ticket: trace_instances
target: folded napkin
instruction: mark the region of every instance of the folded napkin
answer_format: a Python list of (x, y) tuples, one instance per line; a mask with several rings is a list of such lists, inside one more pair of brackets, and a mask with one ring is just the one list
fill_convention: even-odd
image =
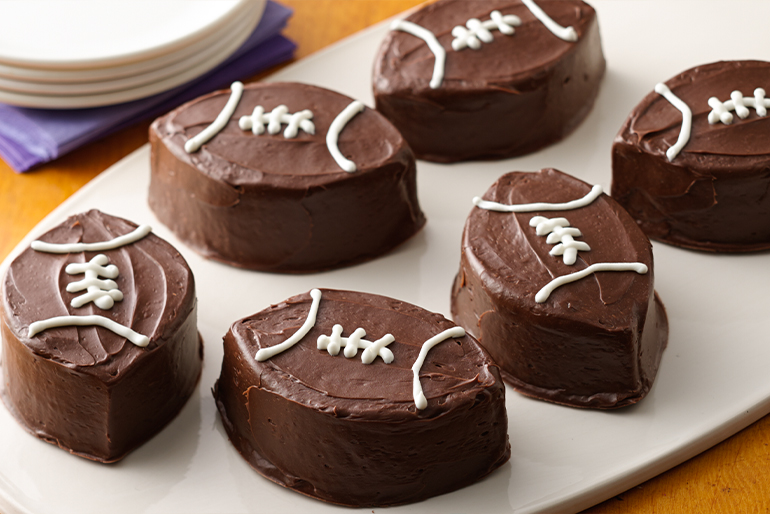
[(293, 11), (268, 0), (263, 17), (249, 38), (231, 57), (214, 69), (194, 80), (168, 91), (145, 98), (115, 105), (93, 108), (66, 110), (53, 110), (25, 108), (0, 104), (0, 155), (15, 171), (24, 172), (38, 165), (55, 159), (87, 143), (142, 120), (160, 115), (187, 101), (214, 90), (229, 86), (233, 81), (247, 77), (291, 58), (295, 49), (295, 44), (279, 34)]

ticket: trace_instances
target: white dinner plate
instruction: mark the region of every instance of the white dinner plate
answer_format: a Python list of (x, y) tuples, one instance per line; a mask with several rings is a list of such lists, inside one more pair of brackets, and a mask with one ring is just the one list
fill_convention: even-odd
[(16, 66), (49, 69), (78, 69), (111, 66), (146, 60), (161, 55), (174, 52), (205, 37), (238, 18), (253, 0), (3, 0), (0, 21), (0, 62)]
[[(205, 260), (180, 243), (149, 211), (146, 201), (149, 167), (149, 147), (139, 149), (71, 197), (35, 228), (13, 253), (72, 213), (94, 208), (151, 225), (183, 253), (195, 273), (199, 302), (199, 328), (205, 341), (205, 362), (200, 386), (178, 418), (157, 436), (116, 465), (100, 465), (73, 456), (24, 432), (4, 408), (0, 408), (0, 511), (4, 514), (250, 513), (285, 512), (312, 514), (360, 512), (323, 503), (277, 486), (254, 473), (226, 439), (211, 393), (222, 359), (221, 339), (233, 321), (315, 286), (359, 290), (398, 298), (438, 312), (449, 313), (449, 291), (459, 263), (461, 231), (474, 195), (482, 194), (497, 177), (506, 171), (555, 167), (608, 189), (610, 182), (610, 151), (613, 138), (628, 113), (656, 83), (699, 63), (736, 58), (768, 58), (770, 3), (763, 0), (595, 0), (609, 67), (595, 108), (581, 126), (563, 142), (528, 156), (504, 161), (442, 165), (418, 162), (419, 196), (429, 222), (419, 234), (391, 254), (368, 263), (336, 271), (306, 275), (281, 275), (246, 271)], [(744, 255), (713, 255), (654, 244), (656, 288), (668, 311), (671, 333), (655, 385), (648, 397), (635, 406), (611, 412), (568, 408), (525, 398), (510, 389), (506, 390), (512, 460), (477, 484), (424, 502), (388, 509), (388, 513), (485, 513), (574, 512), (611, 497), (699, 453), (770, 412), (770, 342), (766, 326), (770, 272), (767, 252)], [(388, 26), (379, 25), (281, 71), (272, 80), (299, 80), (337, 89), (371, 105), (370, 72), (373, 56)], [(729, 13), (751, 13), (735, 21)], [(724, 20), (717, 31), (714, 20)]]
[(33, 82), (0, 77), (0, 91), (35, 99), (39, 96), (78, 96), (82, 97), (133, 90), (147, 86), (152, 86), (166, 80), (174, 82), (193, 70), (198, 70), (204, 62), (208, 66), (213, 62), (217, 64), (227, 58), (233, 51), (233, 45), (237, 49), (253, 31), (261, 15), (261, 11), (253, 11), (241, 19), (213, 42), (209, 42), (193, 55), (145, 73), (137, 73), (115, 79), (101, 81), (84, 81), (75, 83)]
[[(138, 61), (111, 66), (103, 66), (96, 68), (72, 69), (49, 69), (15, 66), (0, 62), (0, 79), (19, 82), (46, 85), (97, 83), (126, 79), (142, 78), (146, 75), (178, 66), (180, 62), (188, 62), (205, 57), (203, 54), (220, 44), (222, 39), (245, 30), (244, 23), (256, 13), (262, 13), (267, 0), (253, 0), (244, 4), (238, 16), (204, 37), (193, 41), (175, 51)], [(7, 89), (15, 90), (19, 88), (3, 86)]]
[[(191, 59), (185, 62), (191, 66), (170, 75), (149, 83), (123, 89), (101, 92), (69, 94), (65, 95), (55, 94), (34, 94), (4, 89), (0, 87), (0, 102), (18, 106), (27, 107), (53, 109), (76, 109), (117, 104), (147, 97), (173, 88), (196, 78), (214, 68), (225, 60), (240, 47), (253, 31), (261, 17), (261, 11), (250, 13), (240, 32), (235, 32), (224, 39), (218, 49), (205, 58)], [(73, 91), (80, 87), (86, 87), (82, 84), (72, 87)]]

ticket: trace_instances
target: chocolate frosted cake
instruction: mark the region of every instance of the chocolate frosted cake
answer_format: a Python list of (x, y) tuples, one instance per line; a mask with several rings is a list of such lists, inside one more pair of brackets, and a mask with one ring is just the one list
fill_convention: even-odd
[(151, 233), (148, 225), (141, 226), (94, 210), (73, 216), (41, 237), (12, 262), (3, 281), (3, 301), (0, 317), (2, 336), (2, 375), (0, 396), (21, 425), (34, 435), (82, 457), (103, 462), (115, 462), (160, 431), (179, 412), (195, 388), (201, 372), (203, 347), (196, 328), (196, 301), (193, 274), (183, 258), (171, 245)]
[(149, 204), (159, 219), (187, 244), (207, 257), (244, 268), (280, 272), (311, 272), (344, 266), (374, 258), (392, 249), (417, 232), (426, 223), (417, 201), (414, 156), (401, 135), (384, 117), (343, 95), (314, 86), (292, 83), (264, 83), (248, 85), (234, 83), (230, 91), (219, 91), (186, 104), (155, 121), (149, 130), (152, 153)]
[(587, 116), (594, 102), (605, 69), (596, 14), (592, 7), (579, 0), (497, 0), (474, 1), (460, 0), (439, 0), (396, 22), (383, 42), (375, 61), (373, 85), (377, 109), (395, 124), (419, 158), (441, 162), (450, 162), (474, 159), (497, 159), (530, 153), (564, 138)]
[(616, 137), (612, 152), (613, 171), (612, 196), (629, 211), (649, 237), (675, 245), (698, 250), (725, 252), (741, 252), (770, 249), (770, 119), (767, 115), (770, 99), (765, 99), (765, 88), (770, 87), (770, 63), (759, 61), (730, 61), (713, 63), (692, 68), (655, 87), (632, 111)]
[(455, 320), (479, 340), (501, 369), (503, 378), (524, 394), (552, 402), (579, 407), (611, 409), (636, 403), (650, 391), (667, 340), (668, 326), (665, 311), (653, 288), (653, 257), (650, 242), (627, 213), (616, 202), (601, 192), (601, 186), (592, 186), (556, 170), (546, 169), (533, 173), (506, 173), (476, 203), (464, 227), (460, 268), (452, 290), (452, 313)]
[(349, 291), (311, 290), (234, 323), (224, 339), (224, 362), (214, 393), (225, 428), (236, 449), (263, 477), (317, 499), (348, 506), (385, 506), (418, 501), (472, 484), (510, 459), (504, 387), (497, 368), (476, 341), (448, 319), (409, 304), (381, 296)]

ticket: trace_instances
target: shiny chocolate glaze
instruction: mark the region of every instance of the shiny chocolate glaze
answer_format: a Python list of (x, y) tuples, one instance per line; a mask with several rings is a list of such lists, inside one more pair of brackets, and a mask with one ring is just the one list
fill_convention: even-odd
[[(339, 151), (357, 165), (358, 172), (343, 172), (326, 147), (326, 133), (333, 120), (352, 100), (348, 97), (318, 87), (294, 83), (262, 83), (247, 85), (237, 108), (226, 127), (197, 152), (188, 155), (183, 148), (186, 141), (203, 130), (217, 117), (231, 93), (223, 90), (195, 100), (156, 120), (150, 130), (152, 176), (148, 203), (155, 213), (181, 240), (206, 257), (249, 269), (280, 272), (311, 272), (348, 265), (379, 256), (411, 237), (426, 223), (417, 201), (415, 158), (403, 138), (387, 120), (368, 107), (353, 118), (339, 135)], [(306, 109), (312, 110), (315, 135), (300, 130), (296, 138), (284, 139), (283, 133), (255, 135), (238, 127), (238, 120), (261, 104), (267, 113), (283, 103), (293, 113)]]
[[(579, 209), (510, 214), (474, 208), (469, 216), (464, 229), (460, 267), (452, 292), (452, 315), (457, 322), (478, 339), (501, 369), (503, 377), (523, 394), (566, 405), (608, 409), (636, 403), (650, 391), (667, 340), (668, 326), (664, 308), (654, 292), (653, 256), (650, 242), (627, 213), (611, 198), (603, 194), (589, 205)], [(592, 189), (588, 184), (556, 170), (546, 169), (533, 173), (516, 172), (503, 175), (485, 194), (483, 199), (508, 204), (541, 202), (562, 203), (583, 197)], [(530, 219), (538, 215), (550, 218), (564, 217), (583, 234), (575, 240), (587, 242), (591, 251), (579, 251), (575, 265), (566, 265), (561, 257), (549, 255), (553, 247), (530, 226)], [(535, 294), (553, 278), (575, 272), (598, 262), (642, 262), (650, 268), (644, 276), (633, 272), (599, 272), (556, 289), (544, 303), (536, 303)]]
[(770, 91), (770, 63), (759, 61), (728, 61), (697, 66), (670, 79), (665, 84), (690, 107), (693, 115), (690, 140), (672, 162), (664, 154), (677, 140), (682, 122), (682, 113), (660, 95), (652, 91), (634, 108), (618, 133), (612, 149), (613, 177), (611, 195), (627, 209), (650, 238), (692, 249), (723, 252), (740, 252), (770, 249), (770, 117), (760, 117), (752, 107), (746, 120), (735, 115), (732, 124), (708, 124), (709, 98), (716, 97), (723, 102), (730, 99), (731, 91), (740, 90), (745, 97), (753, 97), (755, 88), (762, 87)]
[[(257, 350), (280, 343), (297, 331), (307, 316), (311, 302), (309, 293), (301, 294), (234, 323), (224, 339), (223, 369), (214, 392), (226, 431), (239, 453), (261, 474), (276, 483), (321, 500), (349, 506), (384, 506), (418, 501), (469, 485), (505, 463), (510, 456), (505, 405), (505, 390), (497, 368), (471, 336), (447, 340), (430, 350), (419, 375), (429, 406), (417, 411), (412, 394), (412, 367), (423, 342), (455, 324), (439, 315), (391, 298), (351, 291), (323, 290), (315, 326), (297, 345), (262, 363), (255, 360)], [(396, 340), (387, 347), (395, 354), (391, 365), (378, 358), (368, 366), (361, 363), (361, 352), (351, 360), (316, 348), (318, 335), (329, 335), (337, 322), (343, 326), (345, 337), (361, 326), (371, 342), (391, 332)]]
[[(429, 85), (435, 61), (434, 55), (423, 40), (402, 31), (392, 30), (385, 38), (375, 60), (373, 86), (377, 109), (395, 124), (419, 158), (441, 162), (450, 162), (474, 159), (497, 159), (530, 153), (564, 138), (586, 117), (594, 102), (605, 68), (595, 10), (580, 0), (541, 0), (537, 3), (560, 25), (574, 27), (580, 37), (576, 43), (561, 40), (548, 30), (520, 0), (439, 0), (405, 18), (431, 31), (446, 51), (445, 79), (439, 88), (431, 89)], [(451, 50), (452, 28), (472, 18), (487, 20), (492, 10), (519, 16), (522, 22), (512, 37), (493, 30), (494, 42), (482, 44), (480, 49)]]
[[(38, 437), (80, 456), (103, 462), (115, 462), (153, 436), (176, 416), (194, 390), (201, 372), (203, 347), (197, 331), (195, 287), (192, 273), (182, 256), (170, 245), (152, 233), (140, 240), (114, 250), (60, 254), (42, 253), (27, 247), (10, 265), (3, 282), (3, 302), (0, 317), (2, 333), (2, 376), (0, 396), (22, 426)], [(120, 270), (115, 280), (125, 297), (109, 310), (103, 310), (90, 303), (78, 308), (71, 307), (70, 300), (80, 294), (66, 292), (66, 285), (84, 277), (65, 273), (65, 267), (71, 262), (86, 262), (99, 253), (104, 253)], [(134, 223), (93, 210), (73, 216), (41, 237), (43, 241), (61, 243), (106, 241), (135, 230)], [(28, 338), (30, 323), (57, 316), (92, 314), (105, 316), (150, 338), (149, 346), (141, 348), (102, 327), (66, 327), (49, 329)]]

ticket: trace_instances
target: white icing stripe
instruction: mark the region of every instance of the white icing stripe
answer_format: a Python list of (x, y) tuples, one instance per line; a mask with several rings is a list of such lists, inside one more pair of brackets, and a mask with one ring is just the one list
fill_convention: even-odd
[(746, 118), (749, 114), (748, 106), (754, 108), (758, 116), (763, 117), (767, 115), (767, 107), (770, 107), (770, 99), (765, 99), (765, 89), (756, 87), (753, 98), (745, 98), (741, 92), (736, 90), (731, 93), (731, 99), (725, 102), (721, 102), (718, 98), (714, 97), (709, 98), (708, 104), (712, 109), (708, 116), (708, 120), (710, 124), (714, 124), (720, 121), (724, 124), (731, 124), (733, 120), (733, 116), (730, 111), (735, 110), (736, 114), (742, 119)]
[(412, 367), (413, 377), (413, 397), (417, 409), (422, 410), (427, 407), (427, 400), (424, 395), (422, 387), (419, 380), (419, 373), (421, 368), (430, 349), (442, 342), (450, 338), (457, 338), (465, 336), (465, 330), (461, 327), (458, 326), (445, 330), (423, 343), (419, 354), (415, 362)]
[(107, 329), (120, 336), (125, 338), (137, 346), (142, 347), (146, 347), (149, 343), (149, 338), (134, 331), (112, 320), (102, 316), (96, 315), (90, 315), (86, 316), (60, 316), (32, 323), (29, 328), (28, 337), (32, 337), (38, 333), (53, 328), (72, 326), (99, 326)]
[(599, 263), (593, 264), (584, 269), (577, 272), (555, 278), (545, 286), (536, 294), (535, 299), (536, 303), (544, 303), (555, 289), (563, 285), (573, 282), (600, 271), (634, 271), (639, 274), (647, 274), (648, 268), (645, 264), (636, 262), (630, 263)]
[(665, 152), (669, 161), (673, 161), (678, 154), (689, 141), (692, 124), (692, 113), (689, 107), (679, 98), (663, 83), (659, 83), (654, 87), (655, 92), (662, 96), (667, 100), (682, 113), (682, 124), (677, 142)]
[(574, 42), (578, 40), (578, 36), (576, 30), (571, 26), (566, 28), (558, 24), (547, 14), (532, 0), (521, 0), (537, 19), (541, 21), (546, 27), (550, 31), (556, 36), (565, 41)]
[(37, 251), (56, 254), (103, 251), (115, 249), (135, 242), (147, 236), (152, 230), (149, 225), (141, 225), (130, 233), (115, 238), (109, 241), (93, 243), (81, 243), (63, 244), (43, 242), (38, 240), (31, 243), (31, 248)]
[(594, 185), (591, 191), (585, 197), (565, 203), (536, 203), (508, 205), (490, 201), (483, 200), (479, 197), (473, 197), (473, 203), (475, 206), (483, 209), (501, 212), (516, 213), (540, 211), (569, 210), (575, 209), (587, 206), (602, 194), (602, 189), (601, 185)]
[(429, 84), (432, 89), (436, 89), (440, 87), (443, 81), (446, 53), (434, 34), (428, 30), (412, 22), (401, 20), (396, 20), (391, 24), (391, 29), (403, 31), (413, 35), (425, 41), (435, 57), (433, 74)]
[(315, 325), (317, 313), (322, 294), (318, 289), (312, 289), (310, 293), (312, 301), (307, 318), (299, 330), (290, 337), (281, 343), (267, 348), (263, 348), (258, 351), (255, 357), (257, 361), (264, 361), (290, 348), (302, 339)]
[(351, 173), (356, 171), (356, 165), (341, 154), (338, 147), (338, 141), (339, 135), (349, 121), (360, 112), (364, 110), (364, 104), (357, 100), (352, 102), (338, 114), (329, 127), (326, 137), (327, 148), (332, 156), (341, 168), (345, 171)]
[(193, 153), (217, 134), (224, 128), (234, 113), (242, 94), (244, 86), (241, 82), (237, 81), (231, 84), (231, 95), (223, 109), (212, 123), (201, 132), (187, 141), (184, 146), (186, 153)]

